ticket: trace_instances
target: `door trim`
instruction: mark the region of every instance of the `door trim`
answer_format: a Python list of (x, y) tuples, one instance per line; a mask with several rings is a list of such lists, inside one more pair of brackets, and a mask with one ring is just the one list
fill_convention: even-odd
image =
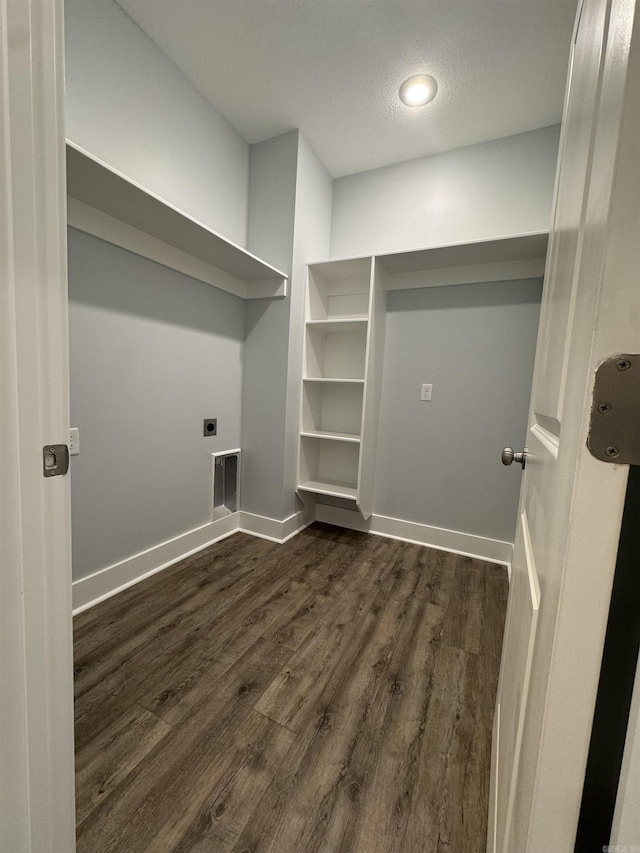
[(2, 571), (0, 575), (0, 695), (2, 699), (2, 725), (0, 733), (0, 850), (33, 851), (75, 851), (70, 504), (69, 476), (42, 477), (42, 446), (69, 442), (69, 414), (63, 82), (63, 13), (61, 0), (0, 0), (0, 62), (2, 69), (0, 92), (0, 276), (2, 283), (0, 298), (0, 431), (5, 452), (0, 487), (0, 538), (2, 542)]

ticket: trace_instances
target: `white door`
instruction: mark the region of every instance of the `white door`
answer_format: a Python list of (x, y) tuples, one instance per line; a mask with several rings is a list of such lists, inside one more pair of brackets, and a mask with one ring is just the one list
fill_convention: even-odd
[(67, 347), (66, 239), (63, 102), (62, 0), (0, 0), (0, 446), (2, 450), (0, 485), (0, 852), (71, 853), (75, 848), (73, 745), (70, 501), (68, 476), (43, 477), (43, 445), (69, 443), (69, 409)]
[[(528, 432), (526, 466), (524, 470), (494, 731), (488, 849), (492, 853), (570, 853), (574, 846), (628, 471), (627, 466), (601, 462), (592, 457), (586, 447), (594, 373), (599, 364), (613, 354), (640, 351), (640, 133), (638, 128), (640, 43), (635, 0), (583, 0), (578, 11), (567, 89)], [(505, 475), (520, 476), (517, 470), (505, 470)]]

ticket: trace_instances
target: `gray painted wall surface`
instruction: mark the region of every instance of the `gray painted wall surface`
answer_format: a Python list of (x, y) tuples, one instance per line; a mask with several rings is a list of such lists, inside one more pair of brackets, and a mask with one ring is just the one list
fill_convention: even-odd
[(244, 246), (246, 241), (249, 162), (249, 145), (192, 85), (169, 59), (113, 0), (65, 0), (66, 120), (68, 138), (136, 181), (228, 238)]
[(242, 509), (279, 520), (290, 516), (299, 506), (295, 494), (296, 481), (301, 359), (306, 263), (312, 257), (322, 257), (328, 254), (333, 180), (300, 132), (295, 131), (251, 147), (249, 249), (290, 274), (289, 292), (286, 300), (255, 300), (247, 302), (244, 368), (242, 440), (243, 452), (243, 476)]
[[(244, 356), (242, 439), (243, 458), (242, 477), (242, 508), (246, 511), (271, 518), (283, 519), (283, 480), (285, 445), (285, 428), (289, 339), (290, 294), (284, 299), (246, 301), (246, 330)], [(299, 133), (294, 131), (251, 147), (251, 171), (249, 203), (248, 249), (290, 275), (292, 266)]]
[[(211, 452), (239, 446), (240, 438), (244, 302), (238, 298), (70, 228), (69, 249), (71, 423), (80, 429), (81, 454), (71, 459), (73, 557), (74, 578), (82, 577), (210, 521), (211, 491)], [(218, 417), (218, 437), (202, 437), (203, 418)]]
[(331, 258), (399, 251), (549, 229), (559, 138), (559, 126), (554, 126), (437, 155), (337, 179), (334, 183), (331, 247)]
[[(541, 280), (531, 280), (389, 292), (374, 509), (375, 513), (491, 538), (513, 541), (521, 479), (519, 467), (504, 468), (499, 459), (502, 447), (509, 445), (521, 450), (525, 439), (541, 294)], [(432, 402), (420, 401), (421, 383), (434, 383)]]

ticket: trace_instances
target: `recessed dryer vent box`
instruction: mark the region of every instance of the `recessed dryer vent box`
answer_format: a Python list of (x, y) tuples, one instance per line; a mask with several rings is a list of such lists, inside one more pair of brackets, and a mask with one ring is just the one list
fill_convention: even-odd
[(241, 449), (236, 449), (212, 454), (213, 472), (213, 497), (212, 520), (216, 520), (236, 512), (240, 509), (240, 469)]

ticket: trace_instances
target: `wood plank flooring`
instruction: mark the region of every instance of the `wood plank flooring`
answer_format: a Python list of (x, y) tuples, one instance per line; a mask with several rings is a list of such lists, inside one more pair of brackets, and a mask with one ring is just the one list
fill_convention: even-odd
[(491, 730), (507, 594), (506, 570), (494, 565), (401, 542), (316, 524), (282, 546), (239, 533), (77, 616), (75, 624), (77, 792), (77, 832), (79, 853), (170, 851), (201, 853), (477, 853), (485, 851)]

